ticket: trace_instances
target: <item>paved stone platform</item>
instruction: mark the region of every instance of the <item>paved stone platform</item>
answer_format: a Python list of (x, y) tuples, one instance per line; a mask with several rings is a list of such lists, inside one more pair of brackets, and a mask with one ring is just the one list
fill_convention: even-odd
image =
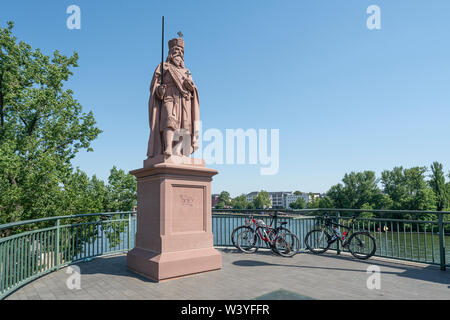
[[(56, 299), (60, 300), (87, 299), (201, 299), (217, 299), (221, 300), (238, 299), (276, 298), (287, 299), (350, 299), (450, 299), (450, 271), (441, 271), (436, 266), (403, 264), (374, 258), (362, 262), (346, 254), (338, 256), (334, 253), (327, 253), (323, 255), (315, 255), (308, 253), (300, 253), (291, 258), (284, 258), (273, 254), (269, 251), (264, 251), (253, 254), (242, 253), (234, 249), (221, 249), (224, 265), (221, 270), (194, 275), (159, 283), (153, 282), (126, 270), (126, 255), (120, 255), (97, 258), (89, 262), (75, 264), (81, 268), (81, 289), (68, 289), (66, 282), (70, 274), (66, 273), (67, 267), (31, 282), (10, 295), (6, 299)], [(369, 290), (366, 285), (369, 275), (366, 268), (371, 265), (379, 266), (381, 273), (381, 289)]]

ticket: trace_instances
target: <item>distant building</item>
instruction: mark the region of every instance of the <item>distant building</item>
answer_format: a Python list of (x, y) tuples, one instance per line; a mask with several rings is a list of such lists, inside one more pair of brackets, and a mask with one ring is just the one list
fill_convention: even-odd
[(271, 197), (272, 201), (272, 208), (279, 209), (281, 209), (285, 208), (285, 200), (287, 196), (291, 194), (291, 192), (269, 192), (269, 196)]
[(289, 209), (290, 209), (290, 204), (295, 202), (300, 198), (301, 198), (305, 201), (306, 205), (309, 201), (310, 203), (310, 195), (307, 193), (302, 193), (298, 195), (297, 195), (293, 193), (289, 193), (291, 194), (287, 194), (284, 199), (284, 208)]
[(310, 193), (309, 196), (309, 202), (313, 202), (311, 201), (322, 198), (325, 195), (323, 195), (319, 193)]
[[(310, 195), (307, 193), (301, 193), (300, 195), (296, 195), (292, 192), (286, 192), (268, 192), (270, 200), (271, 200), (271, 204), (270, 208), (277, 209), (290, 209), (290, 204), (297, 201), (298, 198), (302, 198), (306, 203), (310, 202)], [(257, 196), (258, 192), (252, 192), (246, 195), (246, 200), (251, 203), (256, 196)]]
[[(252, 192), (246, 195), (246, 198), (247, 202), (253, 202), (254, 198), (258, 195), (259, 192), (258, 192), (254, 191), (256, 192)], [(269, 208), (272, 208), (273, 206), (273, 198), (271, 193), (269, 191), (269, 196), (271, 204), (270, 204)]]
[(217, 205), (219, 201), (219, 196), (221, 195), (217, 194), (212, 194), (212, 198), (211, 205), (212, 203), (212, 208), (215, 208)]
[(253, 202), (254, 197), (256, 197), (258, 193), (259, 192), (252, 192), (248, 194), (247, 193), (246, 198), (247, 202)]

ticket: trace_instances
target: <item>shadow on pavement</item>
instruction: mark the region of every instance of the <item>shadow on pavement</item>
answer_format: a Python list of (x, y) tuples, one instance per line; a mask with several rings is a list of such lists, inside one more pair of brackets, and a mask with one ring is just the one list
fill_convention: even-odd
[[(326, 259), (341, 260), (353, 260), (358, 263), (364, 264), (368, 266), (373, 265), (379, 266), (381, 270), (381, 274), (390, 274), (407, 278), (450, 285), (450, 273), (447, 271), (441, 271), (437, 266), (425, 266), (427, 267), (412, 266), (393, 262), (393, 263), (377, 260), (356, 260), (349, 256), (343, 256), (331, 254), (323, 254), (319, 256)], [(231, 263), (234, 265), (244, 267), (263, 267), (278, 266), (295, 268), (329, 270), (366, 273), (367, 273), (366, 268), (354, 268), (332, 267), (326, 266), (330, 264), (321, 262), (323, 265), (312, 266), (310, 265), (301, 265), (287, 264), (281, 263), (282, 259), (290, 259), (277, 256), (280, 260), (280, 263), (272, 263), (261, 261), (247, 259), (234, 261)], [(399, 269), (399, 272), (391, 271), (383, 271), (383, 267), (393, 269)], [(257, 252), (257, 254), (268, 255), (276, 255), (271, 252), (266, 252)], [(236, 251), (236, 253), (249, 258), (252, 256), (251, 255)], [(304, 254), (313, 255), (312, 253), (302, 253)]]
[(126, 262), (126, 255), (120, 254), (122, 255), (113, 256), (99, 257), (92, 260), (88, 262), (83, 262), (75, 263), (80, 269), (82, 275), (95, 274), (105, 274), (117, 276), (128, 277), (136, 278), (145, 282), (154, 283), (158, 283), (158, 282), (144, 277), (127, 269)]

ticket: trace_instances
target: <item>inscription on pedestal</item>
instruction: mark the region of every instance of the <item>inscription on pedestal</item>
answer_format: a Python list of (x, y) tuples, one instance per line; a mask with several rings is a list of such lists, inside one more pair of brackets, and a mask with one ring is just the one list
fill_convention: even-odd
[(194, 199), (190, 196), (185, 194), (183, 195), (184, 194), (180, 195), (181, 201), (181, 205), (184, 206), (188, 206), (192, 207), (193, 205), (193, 203)]
[(195, 232), (202, 231), (206, 231), (205, 221), (206, 217), (205, 204), (205, 190), (202, 186), (172, 185), (172, 228), (172, 233), (187, 232), (191, 231)]

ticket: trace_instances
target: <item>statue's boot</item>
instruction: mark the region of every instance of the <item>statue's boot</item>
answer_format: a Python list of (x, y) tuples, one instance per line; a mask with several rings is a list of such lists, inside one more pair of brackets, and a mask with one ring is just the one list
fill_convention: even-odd
[(164, 151), (164, 154), (167, 156), (171, 156), (172, 154), (172, 150), (173, 138), (174, 134), (173, 130), (167, 128), (164, 132), (164, 138), (166, 147)]
[(167, 148), (164, 152), (165, 155), (169, 157), (172, 155), (172, 151), (171, 148)]

